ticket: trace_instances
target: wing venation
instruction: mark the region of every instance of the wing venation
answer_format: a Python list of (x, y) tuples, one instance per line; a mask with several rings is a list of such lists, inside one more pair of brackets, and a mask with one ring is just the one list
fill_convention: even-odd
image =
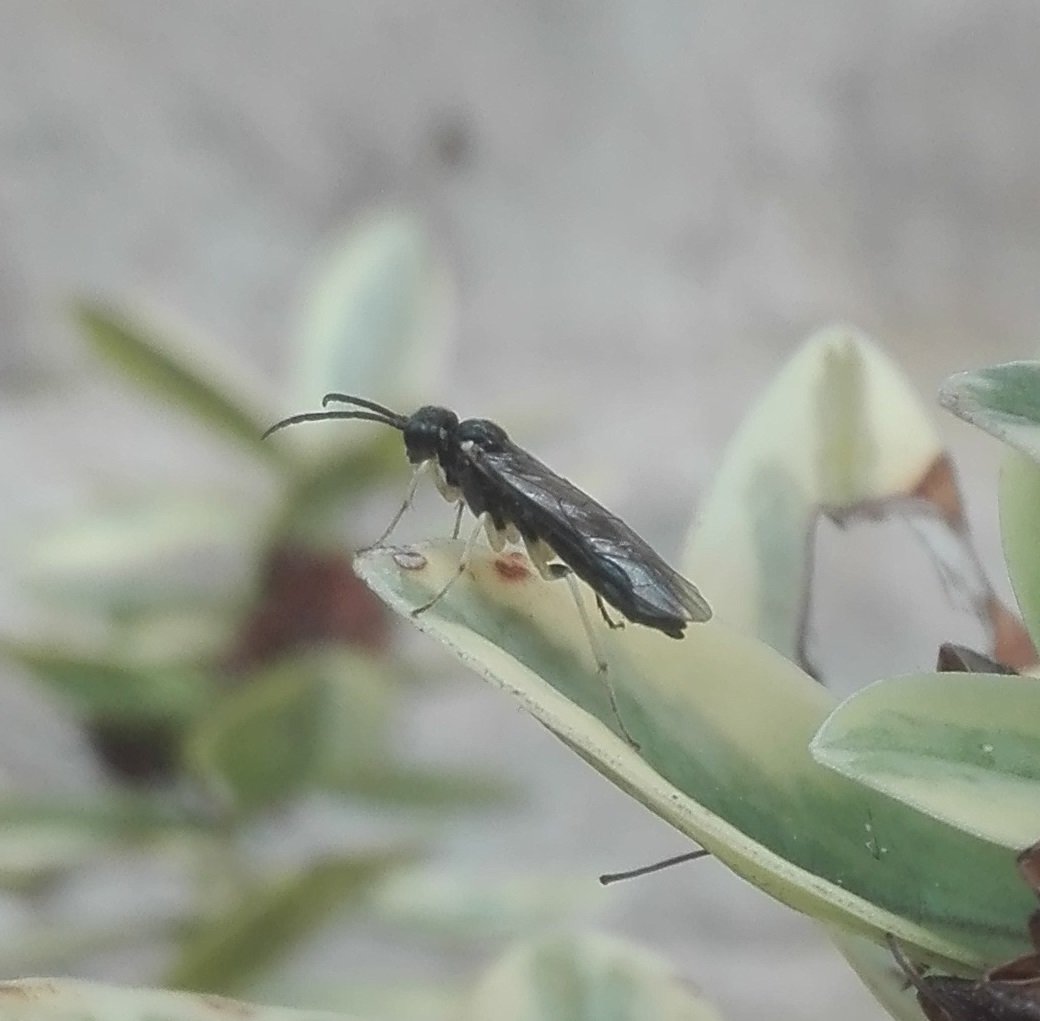
[[(490, 452), (474, 448), (466, 455), (472, 467), (491, 483), (494, 491), (507, 496), (516, 514), (526, 516), (564, 561), (580, 575), (595, 574), (597, 579), (610, 579), (614, 588), (635, 600), (637, 612), (643, 609), (680, 621), (704, 622), (711, 617), (711, 608), (696, 587), (664, 561), (648, 543), (618, 517), (521, 448), (512, 443), (504, 452)], [(605, 590), (602, 595), (626, 616), (626, 606), (616, 606)]]

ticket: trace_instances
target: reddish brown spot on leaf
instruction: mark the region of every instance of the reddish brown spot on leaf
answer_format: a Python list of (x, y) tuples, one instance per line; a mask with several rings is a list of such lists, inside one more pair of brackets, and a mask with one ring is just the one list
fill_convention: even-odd
[(524, 555), (519, 552), (513, 552), (506, 555), (497, 557), (494, 562), (495, 570), (502, 579), (511, 582), (525, 580), (531, 573)]

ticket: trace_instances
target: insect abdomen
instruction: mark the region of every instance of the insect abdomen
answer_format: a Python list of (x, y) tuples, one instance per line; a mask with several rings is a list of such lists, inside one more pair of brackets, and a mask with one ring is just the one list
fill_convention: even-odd
[(611, 606), (631, 622), (658, 630), (673, 638), (682, 638), (688, 621), (685, 617), (664, 611), (638, 596), (628, 573), (615, 561), (606, 556), (591, 554), (584, 544), (572, 542), (570, 533), (544, 526), (530, 510), (518, 506), (516, 517), (519, 531), (529, 541), (540, 541), (552, 549), (556, 557), (565, 564)]

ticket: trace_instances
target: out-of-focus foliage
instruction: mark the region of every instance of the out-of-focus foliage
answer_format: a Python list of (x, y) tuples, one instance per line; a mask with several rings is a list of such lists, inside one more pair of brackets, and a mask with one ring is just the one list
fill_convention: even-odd
[(296, 1010), (278, 1007), (263, 1007), (211, 995), (142, 989), (123, 988), (67, 979), (29, 979), (0, 983), (0, 1015), (7, 1021), (146, 1021), (219, 1021), (236, 1017), (244, 1021), (361, 1021), (361, 1019), (337, 1013)]
[(811, 672), (807, 651), (813, 557), (809, 556), (817, 519), (823, 515), (843, 526), (858, 519), (896, 516), (909, 522), (929, 550), (942, 577), (997, 641), (1005, 627), (1010, 631), (998, 653), (1024, 655), (1013, 643), (1015, 625), (992, 591), (970, 541), (953, 469), (928, 411), (892, 360), (874, 343), (852, 327), (838, 326), (819, 331), (795, 354), (750, 411), (727, 450), (708, 497), (698, 511), (682, 562), (724, 621), (764, 641)]
[[(391, 657), (390, 618), (352, 571), (343, 511), (376, 486), (404, 481), (399, 435), (372, 426), (302, 429), (260, 439), (274, 419), (302, 407), (285, 404), (290, 392), (306, 407), (319, 407), (323, 392), (341, 387), (408, 409), (420, 402), (420, 390), (435, 384), (447, 350), (450, 294), (435, 252), (419, 226), (402, 214), (373, 216), (336, 243), (298, 315), (299, 333), (284, 344), (293, 359), (280, 383), (257, 381), (251, 367), (157, 325), (138, 313), (94, 301), (78, 303), (74, 314), (90, 350), (148, 401), (166, 404), (241, 459), (242, 474), (265, 477), (265, 499), (236, 486), (234, 472), (219, 491), (202, 491), (188, 478), (84, 511), (81, 517), (40, 530), (17, 565), (43, 618), (55, 622), (33, 634), (0, 636), (0, 654), (26, 671), (78, 716), (109, 770), (113, 790), (76, 806), (10, 798), (0, 804), (0, 883), (26, 893), (74, 874), (79, 867), (133, 851), (173, 866), (193, 890), (184, 908), (147, 922), (147, 937), (172, 943), (171, 983), (212, 993), (244, 987), (328, 920), (370, 910), (379, 886), (416, 857), (433, 821), (453, 811), (499, 804), (513, 792), (494, 778), (437, 769), (400, 755), (395, 725), (404, 667)], [(270, 860), (257, 853), (254, 831), (295, 806), (323, 796), (355, 811), (394, 813), (393, 835), (370, 836), (330, 857), (324, 845)], [(36, 970), (145, 938), (141, 922), (120, 926), (81, 917), (26, 932), (24, 943), (0, 955), (0, 973)], [(213, 564), (238, 564), (229, 577)]]
[[(487, 1021), (572, 1021), (580, 1017), (596, 1021), (719, 1021), (720, 1015), (687, 984), (675, 977), (663, 963), (636, 947), (602, 936), (558, 936), (518, 944), (486, 969), (485, 973), (453, 996), (440, 999), (428, 993), (399, 999), (394, 1021)], [(74, 980), (34, 980), (0, 983), (0, 1015), (7, 1021), (146, 1021), (215, 1021), (230, 1017), (259, 1021), (361, 1021), (361, 1015), (262, 1007), (212, 996), (141, 989), (126, 989)]]
[(562, 936), (516, 946), (493, 966), (468, 997), (457, 1021), (560, 1021), (583, 1018), (617, 1021), (720, 1021), (720, 1015), (687, 984), (674, 976), (662, 963), (638, 948), (597, 935), (578, 939)]
[(429, 240), (410, 217), (389, 214), (367, 222), (362, 229), (363, 242), (338, 246), (316, 277), (304, 302), (296, 339), (300, 351), (295, 369), (292, 391), (301, 406), (313, 400), (313, 394), (328, 388), (328, 380), (350, 381), (351, 392), (410, 410), (442, 372), (444, 351), (450, 335), (450, 285)]
[[(191, 480), (100, 507), (41, 532), (26, 549), (21, 569), (39, 603), (70, 627), (0, 638), (0, 650), (79, 716), (110, 771), (112, 790), (80, 804), (10, 800), (0, 805), (0, 883), (28, 893), (118, 855), (133, 853), (174, 865), (190, 886), (187, 904), (155, 917), (75, 918), (25, 929), (0, 958), (0, 973), (40, 972), (97, 953), (162, 940), (171, 947), (162, 981), (178, 989), (236, 993), (269, 986), (281, 961), (331, 923), (366, 918), (422, 939), (497, 940), (567, 920), (569, 912), (605, 895), (591, 878), (495, 882), (439, 872), (422, 863), (423, 836), (452, 810), (499, 805), (514, 792), (493, 777), (432, 767), (397, 754), (394, 722), (403, 669), (391, 656), (389, 616), (352, 571), (343, 513), (376, 484), (402, 481), (400, 435), (361, 424), (289, 430), (264, 441), (260, 434), (280, 414), (317, 406), (324, 391), (341, 388), (411, 411), (435, 382), (446, 350), (449, 293), (434, 252), (417, 225), (400, 214), (371, 218), (336, 248), (318, 274), (289, 343), (288, 386), (264, 387), (248, 368), (126, 310), (92, 302), (78, 304), (75, 315), (92, 350), (150, 399), (172, 406), (242, 458), (243, 472), (266, 475), (270, 496), (262, 502), (227, 488), (188, 496)], [(466, 1019), (485, 1015), (557, 1019), (611, 1004), (632, 1017), (711, 1019), (714, 1014), (645, 955), (613, 943), (560, 938), (509, 953), (471, 992), (456, 981), (433, 988), (374, 980), (348, 963), (325, 992), (300, 997), (327, 1006), (351, 1005), (350, 1017)], [(233, 1014), (271, 1021), (343, 1017), (266, 1008), (180, 993), (128, 990), (59, 980), (11, 983), (0, 989), (0, 1016), (36, 1021), (63, 1017), (191, 1020)], [(394, 816), (393, 837), (272, 854), (255, 835), (301, 804), (321, 797)], [(230, 582), (197, 566), (231, 557), (241, 568)]]
[(240, 988), (299, 940), (334, 915), (342, 915), (346, 907), (362, 907), (376, 882), (407, 857), (399, 852), (395, 854), (362, 854), (312, 862), (288, 875), (241, 882), (241, 890), (230, 907), (212, 905), (207, 916), (194, 923), (165, 981), (173, 987), (203, 990)]

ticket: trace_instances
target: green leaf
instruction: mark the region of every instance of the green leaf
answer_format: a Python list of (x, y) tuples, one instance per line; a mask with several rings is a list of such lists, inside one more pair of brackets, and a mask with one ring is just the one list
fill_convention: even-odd
[(1032, 459), (1012, 450), (1004, 457), (999, 488), (999, 497), (1001, 532), (1008, 572), (1023, 619), (1035, 646), (1040, 647), (1040, 468)]
[(0, 838), (0, 883), (4, 888), (17, 890), (26, 888), (94, 859), (111, 846), (112, 840), (105, 835), (55, 823), (24, 825), (5, 831)]
[(979, 618), (993, 629), (999, 607), (969, 542), (953, 473), (929, 414), (900, 370), (872, 341), (851, 327), (837, 326), (818, 332), (794, 355), (750, 411), (728, 447), (710, 493), (699, 509), (682, 560), (684, 573), (698, 584), (719, 619), (756, 636), (803, 666), (809, 608), (814, 527), (820, 513), (843, 523), (862, 513), (873, 518), (886, 509), (910, 519), (946, 577), (955, 579)]
[[(181, 607), (148, 605), (149, 593), (141, 592), (142, 602), (135, 606), (127, 606), (123, 599), (106, 608), (112, 615), (110, 644), (113, 654), (133, 662), (159, 663), (175, 662), (190, 651), (192, 661), (199, 663), (219, 663), (238, 636), (242, 617), (241, 608), (228, 600), (198, 598), (194, 603), (182, 602)], [(180, 595), (187, 599), (186, 594), (169, 593), (171, 603)]]
[(330, 789), (390, 807), (405, 807), (443, 814), (447, 808), (496, 808), (517, 803), (522, 795), (515, 785), (503, 779), (475, 774), (471, 771), (455, 771), (441, 767), (427, 766), (407, 766), (379, 763), (370, 766), (362, 765), (341, 771), (337, 778), (330, 778), (327, 785)]
[(0, 637), (0, 654), (18, 664), (71, 704), (81, 715), (113, 721), (139, 721), (160, 718), (173, 722), (192, 719), (210, 702), (212, 695), (212, 679), (209, 674), (190, 664), (172, 664), (125, 660), (96, 653)]
[[(383, 1021), (450, 1021), (459, 999), (456, 976), (433, 977), (426, 981), (406, 975), (396, 974), (381, 982), (377, 974), (369, 979), (352, 977), (347, 981), (339, 980), (327, 986), (310, 981), (296, 982), (279, 977), (273, 985), (272, 994), (302, 1006), (331, 1007)], [(260, 982), (258, 995), (263, 998), (264, 982)]]
[(167, 985), (194, 990), (226, 992), (238, 990), (320, 926), (349, 909), (362, 907), (374, 887), (389, 871), (407, 862), (409, 856), (399, 852), (375, 852), (317, 861), (296, 874), (247, 889), (236, 904), (218, 912), (186, 941), (167, 978)]
[(940, 402), (955, 414), (1024, 453), (1034, 461), (1040, 461), (1040, 361), (1017, 361), (957, 374), (949, 378), (940, 389)]
[[(73, 924), (67, 919), (33, 923), (17, 929), (17, 938), (7, 940), (0, 949), (0, 973), (14, 975), (31, 975), (73, 970), (87, 959), (94, 959), (103, 954), (125, 952), (145, 944), (156, 944), (176, 939), (183, 930), (185, 918), (153, 912), (135, 912), (132, 907), (121, 917), (111, 918), (106, 911), (104, 921), (96, 921), (88, 917), (77, 916)], [(0, 1017), (8, 1017), (0, 1006)]]
[(591, 882), (588, 876), (555, 877), (544, 874), (490, 880), (470, 871), (456, 873), (426, 869), (402, 871), (389, 879), (376, 891), (374, 907), (381, 919), (410, 933), (420, 933), (466, 941), (498, 940), (566, 923), (579, 913), (606, 901), (607, 896), (603, 888)]
[(260, 522), (249, 507), (235, 506), (215, 495), (210, 498), (188, 499), (168, 493), (156, 494), (146, 503), (128, 503), (103, 507), (50, 530), (30, 542), (23, 558), (29, 582), (46, 585), (79, 583), (84, 592), (88, 583), (97, 584), (99, 576), (106, 578), (154, 572), (156, 563), (189, 551), (209, 550), (234, 545), (241, 547), (250, 541), (250, 533), (259, 534)]
[[(952, 581), (969, 596), (978, 617), (990, 628), (998, 654), (1019, 665), (1033, 660), (1017, 620), (995, 598), (969, 541), (952, 466), (925, 408), (898, 367), (865, 336), (845, 326), (816, 333), (792, 358), (749, 413), (729, 446), (709, 498), (700, 506), (683, 565), (710, 599), (717, 619), (747, 631), (803, 665), (811, 589), (812, 548), (816, 515), (824, 513), (841, 523), (861, 511), (917, 512), (914, 526), (931, 551), (946, 584)], [(921, 1014), (885, 948), (831, 926), (831, 937), (879, 1000), (897, 1017), (915, 1021)]]
[(229, 808), (244, 814), (279, 803), (303, 790), (313, 774), (316, 758), (315, 742), (320, 729), (323, 702), (320, 684), (308, 673), (278, 667), (264, 675), (254, 676), (243, 686), (225, 695), (186, 737), (185, 758), (188, 768), (201, 778), (213, 792), (227, 799)]
[[(86, 648), (50, 646), (44, 638), (34, 642), (12, 639), (15, 659), (25, 653), (25, 664), (56, 685), (57, 689), (71, 694), (78, 704), (120, 702), (114, 714), (121, 717), (153, 719), (153, 711), (181, 718), (194, 716), (194, 708), (208, 703), (213, 683), (212, 670), (197, 665), (219, 662), (239, 633), (243, 609), (229, 599), (197, 593), (193, 599), (189, 593), (132, 586), (123, 591), (98, 593), (93, 605), (67, 604), (61, 598), (48, 608), (49, 616), (62, 623), (67, 634), (99, 632), (105, 641), (92, 640)], [(80, 691), (79, 670), (87, 671), (92, 679), (111, 667), (113, 689)], [(4, 640), (0, 637), (0, 656), (4, 651)]]
[(298, 354), (294, 391), (301, 408), (312, 406), (328, 390), (345, 389), (353, 394), (402, 405), (394, 409), (408, 412), (439, 376), (447, 343), (448, 288), (445, 276), (423, 231), (411, 217), (392, 211), (377, 215), (350, 231), (321, 266), (305, 300), (301, 324), (291, 348)]
[(193, 817), (177, 806), (168, 804), (150, 794), (137, 795), (123, 792), (116, 795), (99, 796), (91, 800), (68, 801), (56, 799), (38, 800), (7, 798), (0, 799), (0, 831), (9, 833), (20, 827), (53, 826), (111, 838), (117, 836), (122, 839), (141, 839), (201, 826)]
[(397, 474), (404, 478), (405, 459), (400, 434), (395, 430), (382, 429), (365, 441), (328, 449), (323, 456), (304, 460), (291, 480), (271, 528), (271, 545), (278, 545), (285, 535), (316, 534), (319, 538), (329, 533), (329, 519), (339, 521), (351, 501), (360, 498), (376, 483)]
[(794, 908), (878, 940), (890, 932), (910, 948), (973, 968), (1003, 960), (1025, 950), (1022, 923), (1032, 904), (1016, 873), (1012, 856), (999, 847), (870, 790), (817, 764), (808, 753), (809, 741), (834, 706), (833, 697), (798, 668), (766, 646), (713, 621), (691, 626), (680, 643), (641, 626), (600, 633), (622, 717), (641, 748), (639, 754), (623, 740), (566, 586), (516, 575), (514, 560), (502, 571), (494, 554), (479, 552), (448, 594), (417, 619), (409, 613), (455, 576), (462, 543), (443, 542), (404, 550), (370, 550), (357, 558), (357, 570), (380, 596), (495, 685), (502, 688), (604, 774), (745, 878)]
[(656, 958), (632, 945), (600, 935), (577, 937), (561, 935), (522, 945), (507, 952), (478, 983), (458, 1021), (556, 1021), (582, 1018), (618, 1021), (720, 1021), (721, 1015), (690, 986)]
[[(972, 834), (1014, 850), (1034, 842), (1040, 833), (1040, 683), (1032, 678), (992, 674), (958, 674), (940, 673), (878, 681), (850, 697), (830, 715), (812, 741), (811, 751), (816, 761), (854, 780)], [(880, 836), (879, 853), (888, 853)]]
[(146, 503), (127, 503), (107, 506), (51, 529), (30, 544), (25, 560), (32, 573), (45, 576), (123, 571), (136, 571), (153, 564), (157, 558), (168, 556), (185, 548), (229, 543), (240, 538), (243, 524), (240, 509), (202, 497), (192, 500), (164, 493)]
[(75, 308), (76, 319), (95, 351), (140, 387), (183, 409), (215, 432), (228, 437), (266, 462), (278, 461), (281, 453), (276, 445), (264, 443), (261, 437), (269, 422), (264, 399), (244, 391), (245, 367), (217, 368), (208, 350), (175, 344), (167, 338), (162, 339), (124, 314), (95, 303), (81, 302)]
[[(446, 809), (496, 807), (515, 801), (520, 796), (515, 787), (498, 778), (433, 765), (390, 762), (391, 716), (397, 697), (397, 679), (384, 661), (355, 651), (331, 648), (285, 659), (274, 670), (282, 678), (292, 673), (300, 677), (300, 691), (311, 691), (321, 704), (316, 724), (306, 743), (313, 754), (301, 777), (301, 783), (391, 808), (420, 810), (444, 816)], [(248, 753), (228, 755), (242, 762)]]
[(880, 946), (865, 939), (834, 927), (828, 927), (828, 935), (866, 986), (892, 1018), (902, 1021), (922, 1021), (922, 1011), (918, 1004), (914, 987), (907, 982), (902, 972), (895, 966), (892, 953), (887, 946)]
[(300, 1011), (279, 1007), (265, 1007), (224, 999), (220, 997), (168, 991), (117, 987), (70, 979), (24, 979), (0, 983), (0, 1015), (7, 1021), (214, 1021), (237, 1018), (253, 1021), (352, 1021), (346, 1015), (312, 1011)]
[(294, 659), (298, 668), (307, 671), (317, 688), (322, 705), (318, 731), (314, 736), (314, 783), (329, 790), (343, 791), (358, 783), (364, 788), (366, 775), (375, 779), (384, 768), (388, 751), (389, 727), (396, 694), (394, 679), (385, 662), (353, 651), (330, 649)]
[(0, 886), (16, 889), (29, 887), (111, 851), (115, 844), (125, 845), (182, 833), (194, 828), (194, 822), (183, 813), (174, 811), (150, 797), (119, 796), (74, 803), (4, 799), (0, 800)]
[(232, 807), (245, 814), (277, 804), (313, 785), (339, 791), (375, 768), (384, 756), (392, 687), (385, 665), (361, 654), (331, 650), (286, 658), (270, 668), (241, 680), (239, 687), (225, 695), (189, 735), (185, 752), (190, 768), (229, 797)]

